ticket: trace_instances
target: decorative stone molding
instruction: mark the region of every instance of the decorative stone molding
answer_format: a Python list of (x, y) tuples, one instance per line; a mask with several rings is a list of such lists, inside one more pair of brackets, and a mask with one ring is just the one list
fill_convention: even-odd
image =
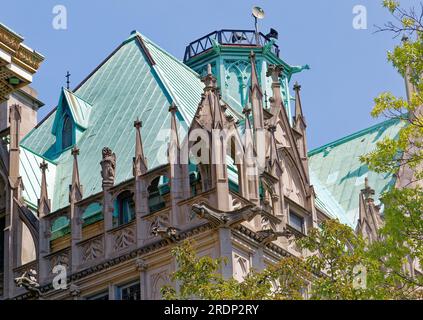
[(50, 268), (49, 268), (51, 273), (53, 273), (53, 268), (58, 265), (62, 265), (66, 267), (67, 268), (69, 268), (70, 264), (70, 249), (66, 249), (52, 254), (48, 256)]
[(104, 239), (103, 235), (96, 237), (84, 242), (80, 244), (81, 254), (81, 259), (82, 263), (86, 263), (100, 258), (104, 256)]
[(130, 247), (136, 243), (136, 235), (135, 226), (136, 225), (132, 224), (124, 228), (121, 228), (115, 231), (113, 231), (113, 248), (116, 252), (117, 251), (123, 250), (129, 247)]

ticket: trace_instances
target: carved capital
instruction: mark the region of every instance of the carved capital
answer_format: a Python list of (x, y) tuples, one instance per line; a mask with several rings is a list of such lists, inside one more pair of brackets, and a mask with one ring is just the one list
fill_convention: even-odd
[(279, 80), (282, 75), (283, 70), (283, 66), (281, 65), (269, 65), (267, 71), (266, 75), (267, 77), (271, 77), (273, 83), (278, 83), (279, 85)]
[(74, 285), (76, 284), (71, 284), (69, 287), (69, 292), (72, 297), (79, 297), (81, 293), (81, 291), (79, 287), (80, 286)]
[(135, 260), (135, 264), (138, 271), (143, 272), (147, 270), (148, 266), (144, 259), (140, 258), (138, 258)]

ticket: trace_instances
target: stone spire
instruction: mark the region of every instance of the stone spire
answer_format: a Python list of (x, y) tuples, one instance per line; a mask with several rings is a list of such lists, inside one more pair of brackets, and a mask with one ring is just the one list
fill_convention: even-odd
[(295, 122), (294, 122), (296, 127), (299, 128), (300, 123), (298, 122), (301, 121), (303, 122), (303, 126), (306, 127), (306, 124), (302, 109), (301, 99), (300, 94), (301, 86), (296, 82), (293, 88), (295, 92), (295, 114), (294, 118)]
[(40, 164), (41, 174), (41, 188), (40, 197), (38, 201), (39, 234), (38, 236), (39, 246), (39, 282), (43, 283), (48, 276), (49, 268), (49, 260), (43, 257), (49, 254), (50, 250), (50, 242), (49, 242), (51, 234), (50, 230), (50, 226), (45, 217), (50, 213), (51, 209), (51, 203), (48, 197), (47, 182), (46, 175), (46, 171), (48, 167), (47, 163), (43, 160), (44, 161)]
[(82, 213), (76, 204), (77, 202), (81, 200), (83, 196), (82, 192), (82, 186), (80, 183), (79, 171), (78, 166), (78, 160), (79, 150), (76, 146), (72, 149), (71, 153), (73, 157), (73, 162), (72, 183), (70, 186), (69, 203), (70, 201), (71, 239), (71, 269), (72, 271), (76, 270), (79, 263), (78, 244), (82, 239)]
[(260, 199), (259, 198), (259, 176), (257, 166), (257, 155), (256, 150), (254, 146), (254, 138), (253, 131), (250, 120), (251, 109), (247, 105), (243, 111), (245, 118), (245, 142), (244, 161), (243, 170), (245, 170), (244, 177), (245, 175), (244, 181), (246, 191), (244, 195), (249, 200), (259, 206)]
[(253, 133), (250, 119), (251, 109), (247, 106), (243, 109), (243, 113), (245, 116), (245, 152), (249, 157), (253, 157), (255, 154), (253, 137)]
[(271, 109), (270, 111), (274, 116), (277, 115), (281, 108), (283, 104), (282, 100), (281, 91), (280, 77), (281, 77), (283, 70), (283, 66), (281, 65), (269, 65), (267, 71), (266, 75), (267, 77), (271, 77), (272, 81), (272, 96), (269, 100), (271, 103)]
[(147, 162), (144, 153), (142, 140), (141, 135), (142, 122), (138, 119), (134, 122), (134, 126), (136, 130), (136, 139), (135, 152), (135, 156), (133, 159), (133, 174), (136, 178), (137, 177), (146, 173), (148, 169), (147, 164)]
[(178, 110), (177, 106), (173, 103), (172, 104), (169, 108), (169, 112), (171, 113), (171, 125), (170, 140), (168, 150), (169, 163), (174, 164), (179, 164), (180, 162), (179, 155), (180, 157), (180, 144), (178, 131), (177, 126), (176, 114)]
[(357, 225), (356, 232), (360, 233), (364, 238), (369, 240), (370, 242), (378, 240), (378, 230), (382, 227), (383, 223), (380, 213), (380, 207), (375, 205), (373, 197), (375, 195), (375, 191), (369, 186), (369, 182), (367, 176), (365, 179), (365, 188), (361, 190), (360, 194), (359, 213), (359, 220)]
[(73, 157), (73, 167), (72, 178), (72, 182), (70, 186), (70, 202), (74, 201), (78, 201), (82, 199), (83, 194), (82, 193), (82, 186), (80, 182), (79, 172), (78, 165), (78, 160), (77, 158), (79, 154), (79, 150), (76, 146), (72, 149), (71, 153)]
[(264, 129), (263, 103), (263, 94), (259, 82), (257, 73), (256, 64), (255, 54), (252, 50), (250, 55), (251, 71), (251, 84), (250, 88), (249, 97), (252, 108), (254, 129), (255, 131)]
[(269, 166), (268, 168), (270, 173), (274, 173), (275, 165), (279, 163), (280, 159), (277, 150), (276, 140), (275, 138), (276, 126), (273, 125), (269, 126), (268, 130), (270, 133), (270, 148), (268, 164)]
[(48, 197), (47, 182), (46, 175), (46, 171), (48, 168), (48, 164), (43, 160), (44, 161), (40, 164), (41, 174), (41, 186), (40, 197), (38, 201), (38, 206), (39, 218), (41, 218), (50, 213), (51, 205), (50, 200)]
[(300, 155), (303, 166), (308, 179), (308, 173), (309, 171), (308, 164), (307, 146), (306, 131), (307, 127), (302, 108), (301, 99), (300, 93), (301, 87), (297, 82), (294, 86), (295, 96), (295, 105), (294, 128), (297, 147)]

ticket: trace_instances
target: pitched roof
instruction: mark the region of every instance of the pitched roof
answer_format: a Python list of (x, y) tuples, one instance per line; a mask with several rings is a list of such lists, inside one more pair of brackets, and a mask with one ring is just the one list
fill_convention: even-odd
[[(178, 60), (138, 33), (134, 33), (85, 80), (77, 87), (74, 93), (64, 90), (65, 99), (76, 99), (77, 112), (90, 109), (89, 123), (84, 123), (86, 129), (76, 142), (80, 151), (79, 161), (81, 181), (84, 188), (84, 197), (101, 191), (100, 161), (102, 148), (108, 145), (117, 155), (116, 184), (132, 178), (132, 161), (135, 145), (133, 122), (138, 116), (143, 122), (142, 137), (149, 168), (153, 168), (167, 161), (166, 150), (168, 135), (160, 129), (170, 129), (170, 115), (167, 109), (173, 100), (179, 108), (178, 120), (185, 126), (191, 121), (204, 88), (198, 75)], [(49, 194), (52, 198), (52, 209), (56, 210), (67, 205), (72, 166), (72, 157), (69, 149), (55, 157), (53, 152), (56, 138), (52, 132), (54, 120), (61, 108), (57, 108), (42, 122), (27, 135), (20, 145), (25, 149), (35, 155), (47, 158), (57, 164), (55, 168), (54, 191)], [(31, 196), (27, 195), (29, 203), (36, 204), (36, 189)], [(80, 115), (76, 114), (77, 121), (82, 121)], [(80, 100), (87, 104), (80, 108)], [(31, 168), (34, 172), (40, 169)]]
[(369, 170), (367, 166), (359, 161), (360, 156), (367, 154), (375, 149), (377, 142), (381, 141), (386, 137), (395, 138), (401, 128), (404, 124), (397, 120), (388, 120), (318, 148), (309, 152), (309, 161), (311, 180), (312, 185), (314, 185), (317, 196), (316, 205), (321, 209), (329, 214), (337, 217), (342, 222), (354, 227), (357, 223), (359, 211), (359, 196), (360, 190), (364, 188), (364, 180), (368, 176), (370, 186), (376, 191), (375, 200), (379, 198), (382, 193), (394, 185), (396, 179), (390, 174), (378, 174)]
[[(91, 104), (85, 101), (72, 92), (67, 89), (63, 88), (62, 89), (58, 105), (59, 114), (62, 108), (69, 108), (70, 112), (75, 123), (80, 127), (84, 129), (88, 128), (89, 122), (89, 118), (92, 108)], [(54, 133), (56, 129), (61, 118), (56, 116), (54, 121), (52, 130)]]

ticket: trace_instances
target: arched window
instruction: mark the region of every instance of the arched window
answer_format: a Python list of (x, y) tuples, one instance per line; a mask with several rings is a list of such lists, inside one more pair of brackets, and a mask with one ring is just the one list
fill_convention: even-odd
[(72, 121), (68, 115), (65, 115), (63, 120), (62, 135), (62, 149), (65, 149), (73, 145), (73, 125)]
[(150, 213), (154, 212), (159, 211), (164, 208), (165, 208), (166, 204), (164, 197), (170, 192), (168, 180), (166, 176), (160, 176), (153, 180), (148, 188), (148, 199), (149, 209)]
[(116, 226), (125, 224), (131, 222), (135, 217), (135, 204), (133, 198), (133, 194), (129, 191), (124, 191), (118, 195), (115, 201), (114, 220), (114, 225)]

